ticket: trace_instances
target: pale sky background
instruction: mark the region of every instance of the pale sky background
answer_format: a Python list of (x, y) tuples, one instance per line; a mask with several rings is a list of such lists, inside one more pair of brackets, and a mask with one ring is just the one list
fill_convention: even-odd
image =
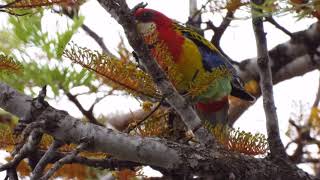
[[(288, 139), (285, 135), (288, 125), (288, 120), (291, 113), (297, 108), (293, 108), (293, 104), (300, 101), (304, 104), (312, 104), (315, 97), (318, 84), (318, 72), (314, 71), (303, 76), (298, 77), (282, 82), (274, 87), (274, 91), (275, 101), (277, 109), (282, 139), (286, 145)], [(251, 19), (234, 20), (231, 25), (222, 37), (221, 45), (225, 52), (233, 59), (239, 61), (248, 58), (256, 56), (256, 46), (251, 24)], [(109, 50), (116, 53), (117, 46), (120, 40), (119, 34), (124, 35), (122, 28), (96, 1), (91, 0), (81, 7), (80, 13), (85, 16), (85, 24), (91, 28), (102, 37)], [(243, 130), (255, 133), (257, 132), (266, 134), (265, 119), (261, 98), (243, 115), (240, 118), (234, 126), (239, 127)], [(168, 16), (182, 22), (186, 22), (188, 17), (189, 9), (187, 0), (144, 0), (149, 3), (148, 7), (162, 12)], [(140, 108), (138, 103), (135, 99), (115, 96), (111, 96), (103, 100), (95, 109), (95, 114), (112, 114), (126, 112)], [(290, 15), (275, 18), (281, 24), (285, 26), (289, 31), (293, 32), (305, 29), (316, 20), (312, 19), (306, 19), (302, 21), (297, 21)], [(290, 38), (268, 23), (265, 23), (265, 29), (267, 33), (268, 45), (269, 49), (280, 43), (286, 42)], [(47, 13), (48, 17), (44, 20), (44, 28), (51, 31), (57, 28), (64, 28), (67, 19), (52, 13)], [(91, 49), (100, 50), (99, 46), (81, 30), (73, 36), (73, 41), (80, 46), (84, 46)], [(72, 116), (81, 117), (82, 115), (73, 104), (68, 103), (66, 96), (58, 102), (51, 102), (49, 103), (59, 109), (67, 110)], [(79, 100), (86, 107), (90, 106), (94, 99), (86, 96), (80, 96)], [(127, 0), (131, 8), (142, 0)], [(221, 20), (221, 16), (217, 15), (214, 18), (214, 22), (217, 26)], [(241, 12), (235, 15), (243, 16), (244, 12)], [(303, 166), (306, 171), (311, 172), (309, 168)], [(206, 35), (212, 35), (209, 31)]]

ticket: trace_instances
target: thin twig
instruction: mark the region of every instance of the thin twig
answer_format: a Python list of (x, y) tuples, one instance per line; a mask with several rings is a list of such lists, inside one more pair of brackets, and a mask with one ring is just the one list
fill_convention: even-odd
[(50, 178), (53, 174), (65, 164), (73, 161), (73, 160), (77, 155), (82, 150), (86, 147), (87, 147), (88, 143), (86, 142), (82, 143), (81, 143), (76, 149), (66, 156), (56, 162), (53, 166), (44, 176), (39, 179), (42, 180), (46, 180)]
[[(73, 158), (73, 160), (65, 164), (69, 164), (76, 163), (86, 165), (92, 167), (104, 169), (114, 170), (123, 168), (130, 169), (134, 168), (138, 166), (142, 166), (143, 164), (135, 162), (123, 160), (119, 160), (112, 157), (105, 158), (101, 159), (97, 158), (89, 158), (81, 156), (77, 156)], [(61, 152), (57, 152), (53, 154), (54, 157), (50, 159), (50, 162), (48, 163), (54, 163), (60, 159), (61, 159), (67, 156), (70, 152), (63, 153)], [(39, 150), (39, 155), (42, 156), (47, 152), (43, 150)]]
[[(106, 46), (104, 42), (103, 43), (103, 38), (101, 37), (88, 26), (84, 24), (82, 24), (81, 27), (95, 42), (99, 45), (103, 52), (107, 54), (115, 57), (111, 52)], [(61, 14), (62, 13), (71, 19), (75, 18), (79, 18), (77, 17), (73, 17), (75, 16), (71, 14), (64, 11), (54, 10), (52, 11), (59, 14)]]
[[(279, 128), (278, 123), (278, 119), (274, 102), (272, 77), (271, 72), (268, 52), (267, 47), (267, 43), (266, 36), (263, 25), (262, 17), (256, 15), (258, 10), (261, 14), (261, 10), (256, 9), (252, 5), (252, 22), (255, 35), (256, 39), (258, 60), (257, 61), (259, 71), (260, 79), (260, 84), (262, 92), (263, 98), (263, 102), (266, 118), (266, 123), (268, 138), (268, 142), (270, 149), (272, 157), (277, 158), (283, 158), (288, 159), (284, 147), (280, 138)], [(265, 0), (251, 0), (252, 3), (256, 5), (261, 5)]]
[(228, 11), (226, 15), (223, 19), (220, 25), (214, 29), (212, 29), (214, 32), (214, 34), (211, 40), (212, 43), (217, 46), (220, 46), (220, 41), (222, 36), (226, 30), (229, 26), (234, 17), (234, 11)]
[(36, 180), (40, 178), (43, 174), (45, 168), (48, 163), (50, 163), (51, 160), (54, 156), (56, 152), (56, 151), (63, 143), (59, 141), (55, 140), (51, 145), (44, 155), (42, 157), (32, 172), (32, 174), (30, 178), (32, 180)]
[(139, 126), (149, 118), (153, 114), (158, 110), (165, 98), (162, 98), (160, 102), (149, 112), (151, 113), (149, 113), (141, 120), (134, 126), (133, 127), (129, 127), (127, 131), (126, 129), (126, 132), (129, 133), (133, 130)]
[(1, 166), (0, 167), (0, 171), (3, 171), (11, 168), (15, 168), (27, 155), (33, 152), (37, 147), (42, 137), (42, 133), (38, 130), (34, 130), (30, 135), (28, 139), (28, 140), (14, 157), (13, 160)]
[(271, 16), (269, 16), (265, 18), (266, 20), (267, 21), (272, 24), (277, 28), (283, 32), (291, 38), (292, 38), (294, 37), (292, 33), (285, 28), (275, 21), (275, 19)]
[(239, 63), (235, 61), (230, 58), (223, 50), (220, 45), (220, 41), (222, 37), (222, 36), (226, 30), (229, 26), (232, 21), (233, 20), (235, 11), (228, 11), (223, 19), (221, 23), (218, 27), (214, 26), (214, 25), (210, 20), (207, 24), (207, 29), (210, 29), (214, 31), (214, 35), (212, 36), (211, 41), (216, 47), (224, 57), (225, 57), (233, 64), (237, 64)]
[[(317, 92), (316, 97), (312, 106), (313, 108), (317, 108), (319, 104), (320, 98), (320, 75), (319, 77), (318, 88)], [(320, 74), (320, 71), (319, 72)]]
[(209, 0), (204, 4), (202, 5), (200, 9), (199, 9), (193, 14), (189, 17), (189, 19), (193, 19), (201, 13), (201, 11), (205, 9), (207, 5), (212, 1), (210, 0)]
[(80, 111), (88, 120), (88, 121), (92, 123), (100, 126), (105, 126), (102, 123), (98, 122), (96, 118), (95, 118), (93, 114), (93, 110), (94, 106), (98, 103), (97, 102), (93, 103), (93, 104), (90, 108), (89, 110), (85, 110), (81, 103), (78, 100), (76, 96), (72, 94), (68, 91), (63, 88), (61, 88), (64, 92), (70, 101), (73, 102)]

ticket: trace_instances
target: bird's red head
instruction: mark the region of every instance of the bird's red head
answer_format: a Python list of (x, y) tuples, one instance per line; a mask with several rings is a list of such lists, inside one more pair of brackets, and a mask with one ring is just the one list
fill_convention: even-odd
[(162, 25), (169, 24), (171, 23), (171, 19), (166, 16), (160, 12), (157, 11), (152, 9), (144, 8), (140, 8), (135, 11), (134, 16), (137, 21), (145, 23), (152, 22), (158, 25)]

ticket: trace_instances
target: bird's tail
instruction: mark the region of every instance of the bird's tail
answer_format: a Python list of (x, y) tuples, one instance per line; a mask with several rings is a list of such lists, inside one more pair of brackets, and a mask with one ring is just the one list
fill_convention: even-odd
[(226, 95), (225, 97), (218, 101), (204, 102), (198, 102), (196, 105), (196, 109), (198, 113), (198, 114), (202, 120), (207, 121), (213, 126), (218, 125), (216, 124), (227, 125), (228, 123), (228, 113), (229, 105), (228, 98)]

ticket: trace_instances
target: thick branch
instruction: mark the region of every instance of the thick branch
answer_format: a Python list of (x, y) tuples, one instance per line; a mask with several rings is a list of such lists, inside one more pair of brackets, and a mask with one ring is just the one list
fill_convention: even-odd
[[(273, 87), (271, 71), (268, 52), (267, 47), (266, 33), (264, 32), (263, 21), (261, 16), (255, 16), (257, 9), (253, 8), (252, 12), (253, 16), (252, 21), (254, 31), (256, 39), (257, 49), (257, 54), (258, 58), (257, 63), (259, 68), (260, 80), (260, 85), (262, 92), (263, 98), (263, 102), (266, 118), (266, 123), (268, 138), (268, 142), (270, 149), (272, 157), (277, 157), (286, 158), (287, 156), (283, 145), (280, 138), (279, 128), (278, 123), (278, 119), (274, 102), (273, 91)], [(251, 2), (255, 4), (263, 4), (258, 0), (252, 0)]]
[[(258, 159), (240, 154), (236, 154), (219, 148), (192, 147), (156, 138), (144, 138), (137, 136), (132, 136), (122, 133), (118, 133), (106, 128), (89, 123), (82, 122), (72, 117), (65, 112), (57, 110), (47, 105), (46, 108), (40, 116), (34, 117), (37, 121), (41, 121), (45, 120), (43, 131), (51, 135), (57, 140), (69, 143), (81, 144), (83, 137), (90, 139), (90, 145), (87, 150), (98, 152), (105, 152), (110, 154), (119, 159), (131, 161), (146, 164), (165, 169), (169, 172), (176, 174), (192, 173), (198, 175), (215, 177), (215, 179), (227, 179), (232, 173), (238, 179), (283, 179), (287, 178), (292, 179), (313, 179), (300, 170), (294, 169), (290, 166), (280, 166), (273, 162), (266, 159)], [(30, 101), (24, 101), (20, 104), (16, 104), (16, 100), (21, 99), (29, 99), (29, 97), (21, 94), (4, 84), (0, 83), (0, 98), (9, 91), (13, 93), (10, 100), (0, 100), (0, 107), (8, 107), (4, 109), (11, 113), (20, 112), (18, 109), (31, 103)], [(13, 105), (15, 106), (7, 106), (9, 101)], [(7, 108), (9, 107), (17, 107), (15, 108)]]
[[(87, 150), (98, 152), (106, 152), (122, 160), (126, 160), (146, 164), (165, 169), (169, 172), (176, 174), (192, 173), (192, 174), (204, 176), (210, 175), (216, 179), (224, 179), (232, 174), (237, 179), (313, 179), (313, 178), (301, 171), (290, 166), (277, 165), (275, 162), (265, 159), (258, 159), (251, 157), (226, 151), (226, 150), (216, 148), (194, 147), (184, 145), (156, 138), (144, 138), (137, 136), (132, 136), (122, 133), (118, 133), (106, 128), (89, 123), (82, 122), (72, 117), (65, 112), (57, 110), (47, 105), (46, 108), (41, 115), (33, 118), (39, 121), (45, 120), (43, 130), (47, 133), (51, 135), (57, 140), (70, 143), (80, 144), (84, 137), (90, 139), (90, 145)], [(0, 97), (8, 92), (12, 92), (10, 99), (6, 99), (0, 98), (0, 106), (10, 113), (21, 112), (20, 107), (28, 106), (31, 102), (30, 101), (16, 101), (31, 98), (21, 94), (4, 84), (0, 83)], [(18, 102), (21, 104), (16, 104)]]

